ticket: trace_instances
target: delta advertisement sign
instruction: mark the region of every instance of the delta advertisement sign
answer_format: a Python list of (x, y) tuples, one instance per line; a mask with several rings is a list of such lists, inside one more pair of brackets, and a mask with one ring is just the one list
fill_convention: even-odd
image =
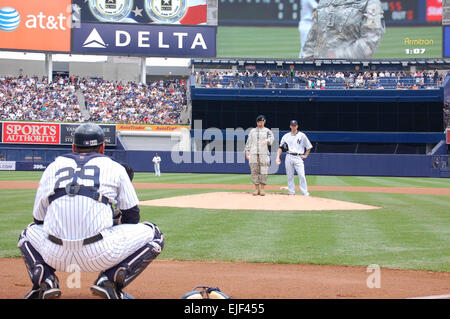
[(206, 0), (142, 0), (134, 2), (130, 0), (56, 0), (35, 1), (25, 0), (0, 0), (0, 49), (13, 50), (111, 55), (160, 56), (189, 57), (216, 57), (216, 47), (217, 26), (206, 25), (207, 8)]
[[(33, 144), (56, 145), (71, 145), (73, 141), (73, 133), (80, 124), (41, 123), (27, 122), (0, 122), (0, 138), (1, 136), (0, 142), (8, 144)], [(106, 144), (113, 146), (117, 144), (116, 135), (116, 125), (100, 125), (104, 131)]]
[(72, 35), (72, 52), (91, 54), (118, 54), (123, 55), (127, 54), (151, 56), (181, 56), (216, 57), (216, 27), (206, 26), (199, 27), (183, 26), (164, 26), (129, 24), (119, 24), (83, 23), (80, 28), (74, 29)]

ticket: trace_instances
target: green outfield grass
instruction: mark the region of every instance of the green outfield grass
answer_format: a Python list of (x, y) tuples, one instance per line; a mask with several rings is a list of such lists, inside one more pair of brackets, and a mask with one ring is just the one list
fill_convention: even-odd
[[(299, 33), (297, 27), (243, 27), (219, 26), (217, 34), (217, 57), (267, 58), (278, 58), (291, 59), (299, 57), (300, 45)], [(442, 58), (442, 27), (388, 27), (377, 51), (373, 58), (377, 59), (402, 58)], [(409, 38), (412, 40), (433, 40), (433, 45), (411, 45), (405, 44), (405, 38)], [(413, 49), (415, 48), (426, 48), (425, 54), (415, 55), (406, 54), (406, 49)]]
[[(389, 177), (351, 176), (306, 176), (309, 185), (344, 186), (407, 187), (421, 187), (444, 188), (450, 187), (450, 183), (449, 179), (431, 178)], [(191, 183), (202, 184), (251, 184), (250, 174), (203, 174), (181, 173), (162, 173), (161, 177), (157, 177), (152, 173), (135, 173), (133, 182), (168, 183), (172, 183), (187, 184)], [(4, 171), (0, 173), (0, 181), (39, 181), (42, 172), (9, 171)], [(268, 180), (268, 184), (273, 185), (286, 185), (286, 175), (269, 175)]]
[[(160, 259), (236, 261), (282, 263), (299, 263), (367, 266), (371, 264), (378, 264), (382, 267), (450, 272), (450, 196), (344, 192), (312, 192), (317, 196), (384, 207), (378, 210), (362, 211), (303, 211), (235, 211), (141, 206), (142, 220), (149, 220), (159, 225), (166, 235), (166, 245)], [(0, 257), (18, 257), (19, 253), (16, 244), (20, 232), (32, 219), (31, 212), (33, 205), (35, 190), (0, 190)], [(445, 179), (308, 176), (309, 185), (450, 187), (450, 181)], [(136, 173), (136, 182), (218, 183), (249, 184), (249, 175), (187, 174), (164, 174), (159, 179), (147, 173)], [(137, 191), (140, 200), (144, 200), (215, 191), (211, 189), (149, 189)], [(38, 180), (41, 173), (16, 172), (16, 180)], [(285, 176), (271, 176), (270, 182), (284, 184)], [(12, 175), (8, 172), (0, 172), (0, 180), (12, 180)]]

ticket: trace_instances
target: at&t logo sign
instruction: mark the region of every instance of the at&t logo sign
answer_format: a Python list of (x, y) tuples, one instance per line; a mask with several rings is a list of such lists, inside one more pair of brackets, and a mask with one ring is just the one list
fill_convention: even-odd
[[(61, 13), (57, 16), (53, 15), (47, 15), (40, 11), (38, 14), (29, 14), (24, 17), (24, 24), (27, 29), (55, 30), (67, 30), (71, 28), (70, 13), (70, 8), (68, 8), (69, 17)], [(0, 30), (3, 31), (10, 32), (14, 31), (19, 28), (22, 19), (19, 12), (15, 8), (9, 7), (2, 7), (0, 10)]]
[(3, 7), (1, 8), (0, 9), (0, 30), (3, 31), (9, 32), (14, 31), (19, 27), (21, 20), (20, 16), (17, 10), (11, 7)]

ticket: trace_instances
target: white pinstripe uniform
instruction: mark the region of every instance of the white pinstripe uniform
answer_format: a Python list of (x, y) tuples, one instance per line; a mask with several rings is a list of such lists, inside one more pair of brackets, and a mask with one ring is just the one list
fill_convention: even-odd
[[(152, 228), (142, 224), (124, 224), (113, 227), (112, 211), (111, 207), (88, 197), (79, 195), (73, 196), (66, 195), (56, 199), (49, 205), (48, 197), (53, 193), (55, 188), (63, 188), (71, 182), (70, 173), (77, 170), (77, 162), (69, 157), (60, 156), (44, 170), (36, 196), (33, 213), (34, 218), (39, 221), (44, 221), (43, 225), (33, 225), (26, 230), (26, 238), (41, 255), (47, 264), (59, 271), (68, 271), (68, 265), (78, 265), (83, 272), (99, 272), (113, 267), (145, 245), (153, 240), (154, 232)], [(139, 200), (124, 167), (105, 156), (100, 155), (91, 159), (84, 165), (85, 169), (80, 172), (77, 183), (87, 186), (93, 186), (98, 183), (98, 192), (112, 201), (120, 210), (126, 210), (138, 205)], [(100, 233), (104, 236), (102, 240), (83, 246), (83, 239), (91, 237)], [(63, 245), (58, 245), (52, 242), (47, 238), (49, 234), (62, 239)]]
[(305, 134), (301, 132), (297, 132), (295, 135), (290, 132), (283, 135), (279, 145), (287, 144), (289, 150), (286, 156), (285, 163), (286, 172), (288, 181), (288, 188), (290, 194), (295, 194), (295, 183), (294, 179), (296, 170), (299, 177), (299, 181), (301, 193), (305, 195), (309, 195), (305, 174), (304, 162), (300, 155), (305, 154), (305, 151), (311, 149), (312, 145), (309, 140)]
[(160, 167), (161, 158), (160, 157), (155, 155), (153, 159), (152, 160), (153, 164), (154, 163), (155, 176), (161, 176)]

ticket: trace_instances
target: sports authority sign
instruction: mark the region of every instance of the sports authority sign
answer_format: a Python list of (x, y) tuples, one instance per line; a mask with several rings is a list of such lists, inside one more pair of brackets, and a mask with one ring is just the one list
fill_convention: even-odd
[(72, 51), (76, 53), (91, 54), (100, 54), (154, 56), (163, 56), (204, 57), (216, 57), (216, 35), (217, 27), (213, 26), (196, 26), (160, 25), (120, 24), (82, 23), (80, 28), (73, 29), (72, 36)]
[(60, 143), (60, 129), (59, 124), (37, 123), (6, 122), (3, 122), (2, 135), (2, 143), (25, 144), (54, 144), (56, 145)]
[[(65, 145), (71, 145), (73, 141), (73, 134), (75, 130), (80, 124), (43, 123), (21, 122), (0, 122), (0, 142), (10, 144), (42, 144)], [(117, 144), (116, 133), (116, 125), (102, 125), (101, 126), (105, 134), (105, 140), (107, 145), (114, 146)]]

